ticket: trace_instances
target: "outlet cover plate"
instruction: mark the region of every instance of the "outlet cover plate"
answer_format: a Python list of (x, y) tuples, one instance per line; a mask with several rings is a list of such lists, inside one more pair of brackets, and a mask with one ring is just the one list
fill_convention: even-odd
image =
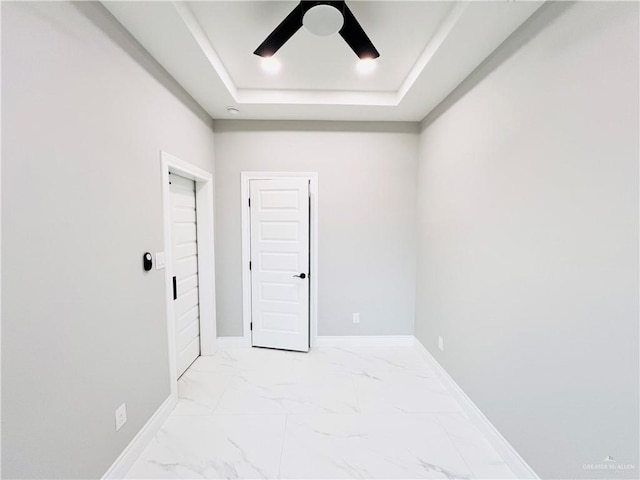
[(444, 344), (442, 336), (438, 336), (438, 348), (442, 351), (444, 351)]
[(115, 425), (116, 431), (120, 430), (127, 420), (126, 405), (126, 403), (123, 403), (115, 412)]

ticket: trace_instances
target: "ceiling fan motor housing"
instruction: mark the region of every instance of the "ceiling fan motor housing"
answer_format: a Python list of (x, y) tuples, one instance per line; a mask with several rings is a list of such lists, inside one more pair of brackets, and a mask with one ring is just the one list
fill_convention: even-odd
[(335, 34), (343, 27), (344, 19), (342, 12), (336, 7), (330, 4), (324, 3), (320, 3), (313, 6), (305, 12), (302, 22), (304, 27), (313, 34), (320, 36), (326, 36)]

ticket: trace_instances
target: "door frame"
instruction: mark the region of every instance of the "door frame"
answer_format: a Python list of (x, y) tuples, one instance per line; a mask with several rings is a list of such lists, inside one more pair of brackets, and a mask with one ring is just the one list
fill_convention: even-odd
[(318, 226), (318, 172), (262, 172), (242, 171), (241, 176), (241, 201), (242, 223), (242, 284), (243, 306), (243, 328), (242, 345), (246, 347), (252, 347), (250, 326), (251, 320), (251, 275), (249, 267), (250, 255), (250, 223), (249, 198), (250, 194), (249, 181), (254, 180), (265, 180), (277, 178), (307, 178), (310, 182), (309, 192), (310, 196), (310, 230), (309, 234), (310, 248), (309, 305), (309, 315), (310, 347), (316, 346), (318, 333)]
[(177, 398), (176, 349), (172, 281), (173, 264), (171, 252), (172, 240), (171, 208), (169, 182), (170, 178), (169, 171), (195, 181), (197, 238), (200, 338), (200, 356), (215, 355), (217, 348), (215, 297), (214, 224), (213, 175), (166, 152), (161, 150), (162, 201), (163, 207), (165, 268), (165, 295), (168, 336), (169, 368), (171, 395)]

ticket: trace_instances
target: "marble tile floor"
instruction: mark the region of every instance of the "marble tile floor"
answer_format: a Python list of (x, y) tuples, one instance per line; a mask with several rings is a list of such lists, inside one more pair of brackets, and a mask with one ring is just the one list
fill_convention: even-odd
[(314, 348), (308, 354), (255, 348), (222, 350), (214, 356), (199, 358), (179, 380), (179, 400), (176, 408), (127, 474), (128, 479), (168, 478), (179, 479), (205, 478), (334, 479), (362, 478), (381, 479), (428, 479), (517, 478), (502, 459), (465, 415), (430, 367), (412, 347), (354, 347), (350, 348)]

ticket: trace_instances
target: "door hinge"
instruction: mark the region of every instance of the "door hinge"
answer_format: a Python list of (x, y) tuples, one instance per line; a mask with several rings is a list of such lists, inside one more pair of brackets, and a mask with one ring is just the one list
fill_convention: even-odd
[(252, 321), (250, 324), (250, 331), (252, 331)]
[(248, 206), (250, 207), (251, 206), (250, 197), (248, 200)]
[(249, 268), (251, 271), (252, 267), (252, 263), (250, 260), (249, 264)]

